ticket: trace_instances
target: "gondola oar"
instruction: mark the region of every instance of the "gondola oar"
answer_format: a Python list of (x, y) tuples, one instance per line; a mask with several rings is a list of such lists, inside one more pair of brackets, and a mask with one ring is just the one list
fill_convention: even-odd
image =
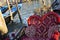
[(13, 21), (13, 17), (10, 6), (9, 0), (7, 0), (8, 8), (9, 8), (9, 12), (11, 17), (11, 21)]
[(16, 0), (16, 5), (18, 13), (19, 18), (21, 23), (22, 23), (21, 14), (20, 16), (20, 11), (18, 7), (18, 0)]

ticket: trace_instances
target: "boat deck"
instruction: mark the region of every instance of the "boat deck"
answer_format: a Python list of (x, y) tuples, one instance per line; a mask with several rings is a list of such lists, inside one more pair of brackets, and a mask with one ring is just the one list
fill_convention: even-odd
[(7, 25), (9, 32), (12, 32), (19, 29), (23, 26), (21, 23), (15, 24), (17, 23), (11, 23), (13, 24), (9, 24)]

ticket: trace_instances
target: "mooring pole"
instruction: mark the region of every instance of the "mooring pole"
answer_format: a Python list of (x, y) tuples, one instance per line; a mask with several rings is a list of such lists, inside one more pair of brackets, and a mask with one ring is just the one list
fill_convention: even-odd
[(19, 18), (22, 25), (22, 19), (21, 18), (20, 11), (18, 7), (18, 0), (16, 0), (16, 5), (18, 13)]
[(11, 21), (13, 21), (13, 17), (10, 6), (9, 0), (7, 0), (8, 8), (9, 8), (9, 12), (11, 17)]

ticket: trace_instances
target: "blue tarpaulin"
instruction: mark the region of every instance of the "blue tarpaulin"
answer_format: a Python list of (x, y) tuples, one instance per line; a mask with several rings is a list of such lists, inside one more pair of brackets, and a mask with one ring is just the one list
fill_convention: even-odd
[[(11, 12), (15, 13), (13, 12), (17, 11), (17, 7), (15, 6), (13, 6), (11, 10)], [(7, 6), (3, 6), (5, 7), (1, 7), (0, 10), (3, 11), (7, 9)], [(9, 14), (9, 11), (6, 12), (2, 15), (5, 16), (9, 16), (10, 12)], [(19, 10), (22, 6), (22, 4), (18, 4), (18, 5)]]

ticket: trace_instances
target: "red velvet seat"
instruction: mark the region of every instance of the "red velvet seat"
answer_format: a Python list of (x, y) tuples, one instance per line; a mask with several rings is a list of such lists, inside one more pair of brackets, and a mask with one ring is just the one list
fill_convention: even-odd
[[(54, 32), (55, 31), (57, 30), (57, 23), (60, 23), (60, 18), (59, 15), (56, 13), (55, 12), (49, 12), (44, 15), (41, 17), (37, 15), (33, 15), (29, 17), (29, 18), (27, 22), (28, 22), (28, 26), (30, 26), (33, 25), (34, 27), (36, 27), (36, 34), (35, 34), (35, 38), (32, 37), (33, 39), (26, 37), (27, 39), (26, 40), (29, 39), (29, 40), (50, 40), (50, 38)], [(24, 40), (25, 38), (23, 38)], [(32, 29), (31, 30), (32, 30)], [(35, 39), (36, 38), (36, 39)]]

